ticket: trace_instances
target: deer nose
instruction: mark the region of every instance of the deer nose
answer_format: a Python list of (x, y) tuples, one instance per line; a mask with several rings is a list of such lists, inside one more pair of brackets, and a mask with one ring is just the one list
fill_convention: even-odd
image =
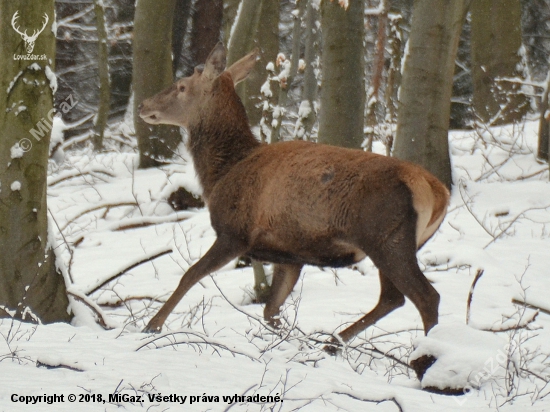
[(141, 111), (143, 107), (143, 103), (141, 103), (138, 107), (138, 112), (140, 112)]

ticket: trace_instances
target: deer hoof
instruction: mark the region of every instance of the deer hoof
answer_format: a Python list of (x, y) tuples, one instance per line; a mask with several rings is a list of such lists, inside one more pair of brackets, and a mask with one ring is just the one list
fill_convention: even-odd
[(337, 346), (333, 344), (328, 344), (323, 347), (323, 351), (332, 356), (336, 356), (340, 351), (341, 349)]
[(161, 332), (162, 328), (162, 326), (155, 326), (151, 325), (151, 321), (142, 331), (142, 333), (153, 333), (157, 334)]
[(327, 343), (323, 348), (323, 350), (327, 353), (332, 356), (336, 356), (340, 351), (341, 353), (342, 342), (337, 339), (333, 337)]
[(272, 328), (276, 330), (278, 330), (282, 328), (282, 322), (277, 318), (272, 318), (266, 322)]

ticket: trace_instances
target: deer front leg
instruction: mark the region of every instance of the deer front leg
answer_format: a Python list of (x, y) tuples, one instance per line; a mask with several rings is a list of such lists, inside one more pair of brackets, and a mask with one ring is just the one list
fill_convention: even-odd
[(281, 323), (277, 316), (279, 315), (281, 306), (292, 291), (299, 277), (302, 265), (282, 264), (275, 264), (271, 289), (271, 294), (266, 304), (264, 311), (264, 318), (269, 325), (276, 328), (280, 327)]
[(203, 278), (207, 275), (219, 269), (227, 264), (233, 259), (244, 253), (246, 248), (238, 241), (227, 236), (220, 236), (216, 240), (208, 252), (185, 273), (178, 286), (174, 292), (157, 313), (149, 322), (143, 331), (146, 333), (159, 333), (166, 319), (187, 292), (192, 287)]

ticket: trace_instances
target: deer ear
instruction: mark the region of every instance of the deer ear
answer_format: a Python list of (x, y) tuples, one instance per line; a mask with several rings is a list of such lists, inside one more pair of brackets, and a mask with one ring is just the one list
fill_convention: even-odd
[(255, 49), (229, 67), (227, 70), (231, 75), (235, 86), (236, 85), (247, 78), (254, 66), (260, 53), (259, 47)]
[(215, 78), (224, 71), (226, 63), (226, 52), (222, 42), (219, 42), (214, 48), (211, 52), (207, 59), (205, 63), (203, 72), (202, 76), (209, 80), (213, 80)]

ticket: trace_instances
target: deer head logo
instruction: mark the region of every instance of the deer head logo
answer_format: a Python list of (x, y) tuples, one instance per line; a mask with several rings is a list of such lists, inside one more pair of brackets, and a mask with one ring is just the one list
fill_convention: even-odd
[(32, 35), (28, 35), (26, 30), (23, 32), (21, 32), (18, 25), (16, 25), (16, 20), (19, 18), (18, 11), (16, 11), (12, 18), (12, 21), (11, 21), (13, 29), (19, 34), (20, 34), (25, 43), (25, 47), (28, 54), (32, 53), (35, 45), (35, 42), (40, 33), (42, 33), (46, 26), (49, 20), (48, 15), (44, 12), (44, 22), (42, 28), (39, 30), (34, 30)]

